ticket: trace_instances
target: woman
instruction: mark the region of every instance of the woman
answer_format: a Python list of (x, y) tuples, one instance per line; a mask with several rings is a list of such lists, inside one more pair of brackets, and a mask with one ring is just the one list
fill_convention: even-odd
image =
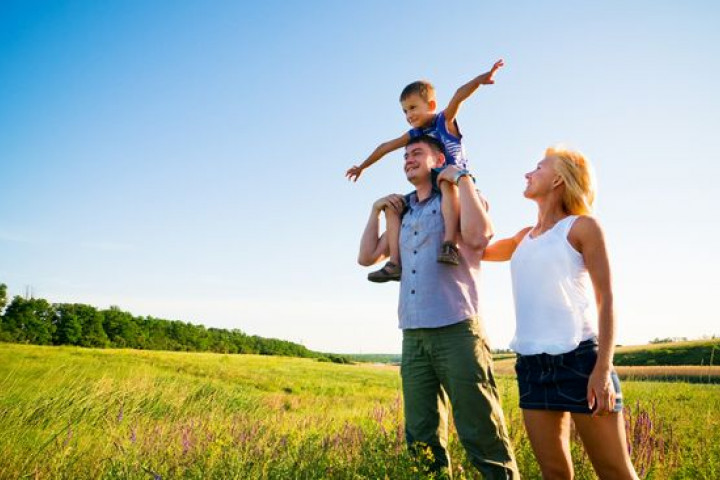
[[(609, 265), (602, 231), (597, 220), (589, 216), (594, 198), (594, 186), (590, 164), (580, 153), (560, 148), (549, 148), (535, 170), (526, 174), (527, 185), (523, 196), (536, 202), (538, 207), (537, 224), (522, 230), (513, 237), (495, 242), (487, 248), (483, 258), (492, 261), (510, 261), (516, 314), (516, 334), (510, 346), (517, 352), (516, 369), (524, 421), (532, 447), (545, 479), (572, 479), (573, 472), (569, 440), (572, 419), (598, 476), (602, 479), (638, 479), (627, 452), (619, 381), (613, 368), (614, 338), (613, 304)], [(597, 307), (597, 320), (592, 313), (592, 289)]]

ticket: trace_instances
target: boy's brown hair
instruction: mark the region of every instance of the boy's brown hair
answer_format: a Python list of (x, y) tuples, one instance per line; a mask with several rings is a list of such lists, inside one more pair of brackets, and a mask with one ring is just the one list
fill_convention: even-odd
[(403, 101), (413, 94), (419, 95), (422, 100), (426, 102), (435, 101), (435, 90), (433, 86), (430, 82), (424, 80), (420, 80), (411, 83), (402, 90), (400, 97), (400, 101)]

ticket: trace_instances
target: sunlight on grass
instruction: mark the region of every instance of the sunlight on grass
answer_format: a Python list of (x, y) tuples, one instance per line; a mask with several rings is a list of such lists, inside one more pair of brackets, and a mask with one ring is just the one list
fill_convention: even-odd
[[(0, 474), (0, 478), (179, 478), (417, 478), (424, 466), (409, 457), (404, 442), (398, 369), (358, 365), (341, 365), (281, 357), (88, 349), (0, 344)], [(720, 448), (712, 439), (720, 438), (720, 386), (639, 382), (625, 382), (627, 417), (636, 465), (646, 478), (717, 478)], [(501, 376), (498, 384), (521, 471), (526, 478), (535, 478), (539, 473), (523, 430), (513, 377)], [(458, 478), (477, 478), (454, 434), (450, 446)], [(595, 477), (578, 443), (572, 443), (578, 479)]]

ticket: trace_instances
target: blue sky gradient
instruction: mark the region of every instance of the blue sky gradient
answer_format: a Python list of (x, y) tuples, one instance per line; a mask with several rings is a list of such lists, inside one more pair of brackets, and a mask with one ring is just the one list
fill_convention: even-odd
[[(336, 352), (398, 352), (400, 347), (396, 315), (397, 285), (370, 285), (355, 260), (359, 238), (374, 198), (411, 189), (402, 175), (400, 151), (386, 157), (352, 185), (342, 177), (347, 168), (362, 161), (377, 144), (408, 130), (397, 99), (401, 88), (411, 81), (426, 77), (437, 86), (439, 105), (445, 105), (457, 87), (504, 57), (507, 66), (497, 75), (497, 85), (482, 88), (463, 105), (458, 117), (478, 185), (488, 197), (499, 238), (534, 222), (535, 205), (522, 198), (523, 174), (534, 166), (547, 146), (561, 141), (585, 152), (594, 162), (599, 182), (597, 213), (606, 230), (614, 276), (619, 344), (642, 343), (657, 337), (719, 334), (720, 320), (714, 300), (718, 287), (718, 217), (713, 204), (720, 172), (720, 30), (720, 5), (709, 1), (569, 2), (349, 2), (51, 1), (8, 1), (0, 3), (0, 204), (0, 280), (16, 295), (31, 286), (36, 295), (52, 301), (115, 305), (133, 313), (187, 321), (301, 342), (313, 349)], [(483, 271), (486, 323), (493, 347), (506, 347), (514, 330), (508, 265), (492, 265)]]

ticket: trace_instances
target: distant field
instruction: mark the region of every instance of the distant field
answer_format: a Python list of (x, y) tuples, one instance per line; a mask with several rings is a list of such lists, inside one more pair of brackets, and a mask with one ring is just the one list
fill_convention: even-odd
[[(329, 479), (423, 478), (416, 471), (423, 468), (406, 454), (402, 429), (402, 406), (398, 368), (380, 368), (370, 365), (342, 365), (282, 357), (87, 349), (0, 344), (0, 478), (111, 478), (146, 479), (150, 478)], [(633, 459), (642, 478), (663, 479), (697, 478), (712, 479), (720, 477), (720, 385), (625, 381), (624, 386)], [(502, 376), (498, 381), (504, 409), (523, 478), (540, 478), (522, 426), (514, 378)], [(459, 478), (476, 478), (454, 434), (449, 445)], [(578, 480), (595, 478), (577, 442), (572, 445)]]
[[(400, 364), (401, 360), (401, 354), (342, 354), (342, 356), (356, 362), (375, 363)], [(510, 358), (515, 358), (514, 353), (493, 353), (493, 359), (494, 361)]]
[(720, 365), (720, 338), (710, 340), (702, 340), (643, 345), (637, 346), (624, 346), (617, 349), (614, 361), (616, 365), (621, 366), (629, 365), (638, 366), (647, 366), (688, 365), (703, 366)]
[(401, 359), (401, 354), (342, 354), (342, 356), (356, 362), (375, 363), (399, 364)]
[[(695, 366), (616, 366), (616, 370), (620, 378), (624, 380), (632, 380), (641, 381), (645, 380), (660, 381), (673, 381), (699, 383), (709, 383), (720, 384), (720, 366), (707, 367)], [(499, 375), (515, 376), (514, 365), (516, 360), (514, 359), (506, 359), (494, 362), (495, 373)]]
[[(679, 366), (683, 365), (706, 366), (720, 366), (720, 339), (652, 344), (633, 346), (623, 346), (616, 348), (614, 362), (616, 366)], [(386, 363), (400, 363), (400, 354), (352, 354), (346, 356), (354, 361)], [(514, 353), (494, 353), (493, 358), (496, 362), (515, 358)]]

